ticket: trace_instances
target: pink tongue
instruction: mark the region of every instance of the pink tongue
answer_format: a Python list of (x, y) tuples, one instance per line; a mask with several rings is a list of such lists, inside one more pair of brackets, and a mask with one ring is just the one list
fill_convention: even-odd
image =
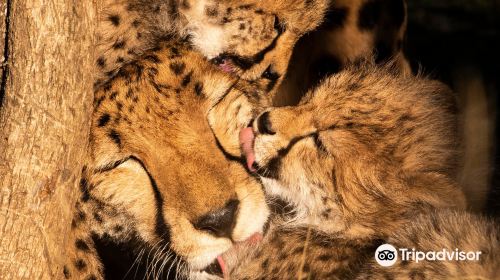
[(244, 155), (246, 159), (248, 169), (253, 172), (257, 172), (256, 171), (253, 167), (253, 165), (255, 161), (255, 155), (253, 149), (255, 136), (251, 127), (248, 127), (241, 130), (239, 136), (240, 144)]
[(224, 279), (229, 279), (228, 277), (228, 273), (227, 268), (223, 259), (222, 256), (218, 256), (217, 259), (219, 265), (222, 271)]

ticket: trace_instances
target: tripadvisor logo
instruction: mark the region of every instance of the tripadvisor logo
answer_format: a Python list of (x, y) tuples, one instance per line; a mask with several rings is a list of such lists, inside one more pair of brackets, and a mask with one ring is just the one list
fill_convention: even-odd
[(375, 253), (375, 259), (379, 265), (386, 267), (387, 267), (391, 266), (395, 264), (398, 258), (398, 253), (395, 247), (389, 244), (383, 244), (378, 247)]
[(414, 248), (413, 249), (401, 248), (398, 250), (390, 244), (384, 244), (379, 246), (375, 252), (375, 259), (379, 265), (386, 267), (394, 265), (397, 261), (399, 256), (402, 261), (411, 261), (417, 263), (424, 260), (429, 261), (479, 261), (482, 251), (462, 251), (458, 249), (452, 250), (443, 249), (439, 251), (426, 251), (428, 252), (419, 251)]

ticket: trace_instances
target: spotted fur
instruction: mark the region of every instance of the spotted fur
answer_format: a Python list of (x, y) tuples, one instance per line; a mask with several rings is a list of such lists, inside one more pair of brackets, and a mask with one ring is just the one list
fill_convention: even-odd
[[(266, 1), (210, 1), (186, 0), (178, 1), (108, 0), (101, 11), (96, 66), (96, 93), (91, 146), (92, 154), (84, 172), (81, 186), (82, 196), (77, 205), (73, 228), (75, 249), (70, 262), (63, 268), (63, 275), (68, 278), (85, 279), (102, 278), (102, 271), (92, 242), (95, 238), (126, 242), (133, 240), (154, 254), (161, 266), (179, 264), (177, 271), (191, 272), (193, 277), (206, 277), (202, 271), (217, 255), (226, 250), (232, 241), (240, 241), (261, 230), (267, 213), (260, 190), (256, 182), (232, 161), (240, 155), (239, 144), (234, 136), (244, 126), (275, 92), (284, 78), (294, 46), (300, 37), (319, 26), (328, 7), (328, 1), (320, 0)], [(218, 230), (195, 227), (203, 218), (227, 209), (235, 201), (239, 201), (237, 221)], [(245, 209), (256, 209), (259, 214), (250, 221)], [(239, 81), (233, 76), (220, 73), (220, 69), (235, 74), (249, 83)], [(215, 68), (204, 58), (211, 58), (219, 67)], [(185, 155), (172, 158), (172, 154), (179, 155), (179, 151), (186, 151)], [(208, 167), (214, 168), (220, 172), (208, 172)], [(201, 142), (209, 147), (197, 145)]]
[[(456, 115), (452, 92), (444, 85), (421, 76), (414, 77), (402, 74), (399, 67), (393, 64), (377, 68), (371, 60), (329, 77), (297, 106), (266, 109), (242, 134), (242, 143), (249, 166), (260, 174), (268, 195), (279, 197), (289, 203), (294, 213), (283, 221), (279, 221), (261, 247), (240, 263), (235, 262), (228, 256), (231, 279), (357, 279), (444, 279), (460, 277), (482, 277), (488, 279), (498, 277), (500, 245), (498, 224), (463, 212), (466, 200), (454, 180), (457, 156)], [(383, 269), (373, 262), (374, 248), (386, 242), (405, 248), (415, 247), (425, 251), (441, 248), (452, 250), (460, 246), (465, 250), (482, 250), (486, 253), (481, 262), (398, 264), (391, 269)]]
[(252, 0), (237, 1), (229, 0), (181, 0), (167, 1), (155, 0), (151, 1), (139, 0), (106, 0), (100, 14), (96, 66), (96, 86), (101, 85), (118, 72), (121, 66), (141, 55), (146, 51), (155, 47), (158, 42), (174, 37), (189, 40), (192, 46), (206, 57), (220, 63), (227, 71), (234, 72), (248, 81), (267, 79), (269, 95), (273, 94), (283, 79), (295, 44), (301, 36), (317, 27), (321, 23), (328, 4), (328, 0), (312, 0), (274, 1)]
[[(81, 196), (77, 203), (72, 228), (73, 249), (69, 261), (61, 272), (64, 277), (71, 279), (103, 279), (102, 270), (93, 245), (93, 239), (104, 239), (119, 243), (134, 242), (147, 253), (154, 256), (155, 269), (175, 272), (185, 276), (201, 277), (216, 257), (231, 247), (234, 242), (243, 241), (256, 233), (262, 232), (268, 213), (261, 185), (249, 175), (241, 164), (228, 155), (214, 135), (209, 123), (209, 118), (219, 118), (217, 109), (228, 99), (246, 106), (224, 108), (224, 113), (232, 116), (225, 125), (237, 130), (246, 126), (260, 104), (265, 104), (259, 96), (263, 96), (259, 89), (224, 73), (185, 43), (166, 43), (139, 59), (122, 67), (116, 76), (96, 91), (91, 134), (91, 154), (80, 184)], [(248, 112), (245, 108), (254, 108)]]
[[(120, 243), (137, 243), (140, 253), (153, 254), (157, 270), (172, 271), (197, 278), (207, 276), (203, 270), (231, 245), (261, 231), (268, 212), (260, 185), (247, 174), (235, 157), (240, 155), (238, 140), (232, 137), (253, 118), (259, 107), (266, 104), (267, 96), (264, 92), (271, 92), (283, 77), (293, 45), (300, 36), (320, 23), (327, 1), (298, 1), (277, 5), (256, 1), (226, 1), (196, 0), (170, 1), (108, 0), (103, 3), (100, 18), (97, 49), (95, 95), (89, 161), (82, 174), (81, 197), (76, 205), (75, 217), (72, 223), (72, 238), (74, 245), (62, 273), (65, 278), (80, 279), (102, 279), (103, 272), (94, 247), (94, 239), (108, 239)], [(315, 18), (295, 20), (288, 15), (305, 4), (317, 12)]]

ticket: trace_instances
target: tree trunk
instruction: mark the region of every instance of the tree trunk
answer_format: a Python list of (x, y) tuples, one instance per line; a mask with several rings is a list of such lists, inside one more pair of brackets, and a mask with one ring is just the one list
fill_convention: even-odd
[(6, 33), (7, 19), (7, 0), (1, 0), (0, 5), (0, 107), (1, 107), (3, 96), (3, 90), (2, 92), (3, 85), (3, 81), (4, 67), (6, 67), (7, 66), (6, 61), (7, 60), (4, 56), (5, 46)]
[[(92, 74), (94, 37), (96, 24), (96, 1), (66, 0), (0, 0), (0, 56), (4, 49), (2, 44), (7, 44), (4, 64), (7, 68), (1, 90), (4, 94), (0, 116), (0, 279), (61, 279), (68, 233), (70, 229), (72, 207), (76, 198), (78, 181), (88, 142), (89, 121), (92, 108)], [(8, 40), (3, 40), (5, 27)]]

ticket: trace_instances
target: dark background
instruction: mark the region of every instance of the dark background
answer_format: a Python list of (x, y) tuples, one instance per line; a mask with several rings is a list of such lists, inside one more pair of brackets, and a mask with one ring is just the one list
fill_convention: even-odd
[(500, 45), (498, 41), (500, 9), (500, 0), (413, 0), (408, 3), (409, 18), (406, 47), (405, 51), (414, 69), (421, 69), (451, 86), (456, 91), (461, 117), (461, 130), (463, 137), (463, 168), (458, 179), (465, 189), (472, 211), (487, 213), (494, 216), (500, 216), (500, 150), (497, 144), (500, 138), (499, 111), (500, 107), (498, 74)]

